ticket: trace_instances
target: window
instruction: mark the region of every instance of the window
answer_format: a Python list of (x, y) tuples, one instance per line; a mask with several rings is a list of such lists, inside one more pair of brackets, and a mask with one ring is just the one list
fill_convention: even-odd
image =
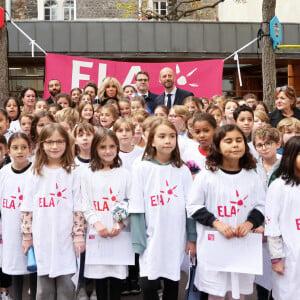
[(56, 1), (50, 0), (48, 1), (46, 1), (44, 5), (44, 19), (47, 20), (57, 20), (57, 5)]
[(167, 2), (158, 1), (154, 1), (156, 2), (153, 2), (153, 10), (159, 14), (165, 16), (167, 15)]
[(74, 1), (72, 0), (66, 0), (64, 3), (64, 8), (63, 6), (64, 14), (64, 20), (74, 20)]
[(14, 96), (18, 97), (20, 95), (20, 91), (25, 87), (31, 87), (37, 90), (39, 97), (43, 98), (44, 90), (44, 78), (45, 74), (44, 73), (45, 69), (43, 65), (35, 65), (33, 66), (29, 64), (25, 64), (21, 65), (12, 63), (9, 67), (9, 92), (10, 96)]

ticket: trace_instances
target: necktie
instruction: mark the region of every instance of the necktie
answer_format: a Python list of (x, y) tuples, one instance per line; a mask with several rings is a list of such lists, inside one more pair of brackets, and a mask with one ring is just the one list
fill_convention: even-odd
[(172, 94), (167, 94), (168, 99), (167, 102), (167, 107), (170, 109), (172, 105), (172, 103), (171, 98)]
[(146, 102), (147, 95), (142, 95)]

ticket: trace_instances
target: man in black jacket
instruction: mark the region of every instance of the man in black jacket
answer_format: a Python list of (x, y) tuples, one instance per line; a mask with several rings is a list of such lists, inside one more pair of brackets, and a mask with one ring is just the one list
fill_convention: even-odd
[(170, 108), (174, 105), (181, 105), (184, 99), (189, 96), (193, 96), (193, 93), (189, 91), (175, 87), (175, 76), (174, 72), (170, 67), (163, 68), (160, 72), (160, 83), (164, 86), (165, 90), (165, 92), (156, 98), (156, 102), (159, 104), (165, 105), (169, 108)]
[(59, 80), (57, 79), (51, 79), (48, 83), (48, 90), (50, 94), (50, 97), (46, 99), (46, 100), (48, 104), (49, 105), (53, 103), (55, 103), (55, 96), (60, 93), (61, 93), (61, 84)]
[(149, 82), (150, 78), (148, 72), (140, 70), (135, 76), (135, 82), (137, 91), (135, 95), (134, 96), (143, 96), (146, 102), (146, 109), (149, 113), (153, 114), (155, 109), (157, 105), (155, 98), (159, 95), (150, 92), (149, 89)]

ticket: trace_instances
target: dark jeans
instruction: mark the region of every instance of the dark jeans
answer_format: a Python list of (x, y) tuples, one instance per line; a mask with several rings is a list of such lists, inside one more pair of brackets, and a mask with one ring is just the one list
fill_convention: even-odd
[(35, 300), (36, 298), (37, 278), (37, 273), (32, 273), (28, 275), (13, 275), (12, 276), (12, 285), (14, 297), (15, 300), (22, 300), (23, 286), (23, 284), (24, 276), (29, 276), (30, 297), (31, 300)]
[(11, 276), (6, 274), (2, 272), (2, 268), (0, 268), (0, 287), (3, 288), (9, 288), (7, 287), (11, 286), (12, 282)]
[[(110, 278), (99, 279), (95, 279), (96, 290), (97, 300), (120, 300), (121, 294), (121, 280), (116, 278)], [(108, 285), (109, 287), (109, 293), (110, 297), (108, 297)]]
[(272, 296), (272, 292), (269, 297), (269, 291), (263, 287), (259, 285), (256, 284), (257, 296), (257, 300), (274, 300)]
[[(150, 280), (146, 277), (140, 277), (140, 282), (142, 290), (144, 300), (159, 300), (158, 291), (160, 287), (160, 279), (154, 280)], [(163, 290), (163, 300), (174, 300), (178, 299), (178, 295), (179, 281), (173, 281), (165, 278), (161, 278), (161, 280), (163, 280), (164, 289)]]

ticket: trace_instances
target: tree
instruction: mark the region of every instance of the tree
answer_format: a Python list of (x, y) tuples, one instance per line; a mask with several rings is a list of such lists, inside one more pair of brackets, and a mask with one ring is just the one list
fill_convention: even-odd
[[(5, 99), (9, 96), (8, 91), (8, 70), (7, 49), (7, 34), (6, 25), (4, 21), (4, 25), (0, 30), (0, 81), (0, 103), (2, 104)], [(5, 0), (0, 0), (0, 7), (5, 8)]]
[(202, 10), (213, 9), (221, 3), (226, 0), (217, 0), (211, 4), (203, 5), (201, 0), (168, 0), (168, 13), (165, 15), (160, 14), (153, 10), (148, 8), (141, 8), (141, 15), (148, 19), (170, 20), (175, 21), (180, 20), (181, 18), (190, 16), (197, 12)]
[(269, 35), (270, 31), (269, 23), (271, 19), (275, 16), (276, 0), (263, 0), (262, 9), (262, 13), (263, 23), (262, 27), (264, 35), (262, 38), (262, 67), (263, 89), (263, 102), (267, 105), (269, 109), (272, 109), (274, 105), (274, 93), (276, 85), (276, 72), (275, 53), (272, 46), (272, 42)]

